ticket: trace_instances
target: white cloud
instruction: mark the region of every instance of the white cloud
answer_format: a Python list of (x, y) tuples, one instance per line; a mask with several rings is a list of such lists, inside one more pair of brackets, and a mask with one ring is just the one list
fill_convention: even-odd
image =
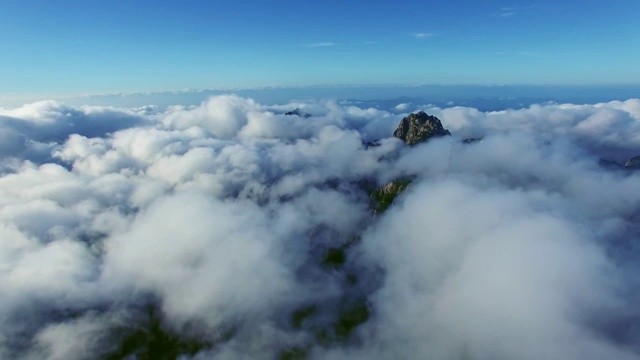
[(396, 110), (401, 111), (405, 111), (409, 108), (410, 104), (406, 103), (402, 103), (395, 106), (395, 108)]
[[(268, 106), (235, 95), (216, 96), (195, 107), (128, 109), (66, 106), (48, 101), (0, 113), (0, 134), (10, 141), (1, 155), (0, 187), (0, 294), (0, 356), (8, 358), (83, 358), (84, 354), (104, 354), (117, 350), (127, 334), (150, 327), (149, 308), (165, 330), (201, 342), (201, 356), (211, 358), (275, 358), (283, 348), (306, 348), (311, 358), (489, 358), (638, 359), (640, 351), (636, 329), (638, 253), (632, 242), (640, 237), (637, 219), (640, 212), (640, 173), (600, 166), (599, 159), (624, 161), (640, 149), (640, 99), (588, 105), (562, 104), (534, 105), (524, 109), (483, 112), (470, 107), (429, 108), (454, 135), (409, 148), (390, 136), (402, 115), (376, 109), (320, 102)], [(355, 341), (321, 343), (317, 335), (322, 328), (330, 339), (348, 303), (366, 298), (370, 319), (354, 331)], [(372, 217), (367, 188), (403, 176), (416, 178), (385, 214)], [(327, 249), (345, 246), (347, 261), (341, 270), (321, 265)], [(292, 325), (292, 312), (315, 303), (316, 311), (298, 329)], [(314, 116), (307, 118), (283, 113), (299, 107)], [(482, 141), (462, 145), (467, 137), (483, 137)], [(25, 151), (35, 141), (42, 145), (37, 152)], [(399, 104), (395, 110), (405, 112), (410, 104)]]

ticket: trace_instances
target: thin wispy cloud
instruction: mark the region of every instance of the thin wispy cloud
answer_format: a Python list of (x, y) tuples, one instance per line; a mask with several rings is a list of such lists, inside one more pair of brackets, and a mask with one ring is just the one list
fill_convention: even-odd
[(428, 38), (433, 36), (435, 34), (431, 33), (427, 33), (422, 32), (418, 33), (414, 33), (410, 35), (413, 37), (419, 40)]
[(515, 55), (520, 56), (532, 56), (541, 55), (540, 53), (532, 51), (524, 50), (512, 51), (514, 50), (506, 50), (504, 51), (497, 51), (496, 50), (495, 55), (500, 55), (511, 56)]
[(340, 45), (334, 42), (317, 42), (319, 43), (314, 43), (306, 44), (305, 47), (311, 48), (326, 47), (331, 47)]
[(519, 14), (525, 13), (529, 13), (534, 9), (538, 7), (538, 5), (534, 4), (526, 6), (520, 6), (504, 7), (500, 8), (496, 15), (500, 17), (507, 18), (515, 16)]

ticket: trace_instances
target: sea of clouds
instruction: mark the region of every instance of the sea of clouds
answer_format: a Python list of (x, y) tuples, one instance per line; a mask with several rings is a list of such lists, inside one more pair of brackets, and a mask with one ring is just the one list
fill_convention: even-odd
[[(640, 359), (640, 173), (616, 165), (640, 153), (640, 99), (586, 105), (562, 104), (533, 105), (524, 109), (483, 112), (467, 107), (444, 108), (401, 106), (402, 114), (329, 102), (304, 102), (265, 106), (249, 98), (225, 95), (213, 97), (198, 106), (119, 108), (40, 102), (0, 111), (0, 359), (91, 359), (123, 354), (123, 344), (134, 334), (161, 331), (184, 343), (198, 343), (196, 350), (184, 351), (182, 359), (270, 359), (297, 356), (320, 359)], [(410, 148), (391, 135), (403, 116), (418, 109), (437, 116), (453, 136), (431, 140)], [(374, 216), (368, 190), (405, 176), (415, 179), (386, 212)], [(366, 321), (344, 336), (335, 325), (355, 307), (365, 308)], [(347, 259), (342, 267), (322, 264), (327, 250), (342, 248)], [(294, 312), (313, 308), (296, 323)], [(311, 117), (284, 114), (297, 108)], [(483, 138), (467, 145), (461, 141), (467, 138)]]

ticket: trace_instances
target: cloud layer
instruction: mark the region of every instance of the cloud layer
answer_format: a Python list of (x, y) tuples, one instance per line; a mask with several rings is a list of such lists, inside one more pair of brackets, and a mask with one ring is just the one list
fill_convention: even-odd
[[(640, 152), (640, 99), (589, 105), (551, 104), (488, 113), (465, 107), (441, 108), (398, 104), (397, 111), (424, 110), (439, 117), (454, 136), (408, 148), (390, 136), (403, 114), (326, 102), (266, 106), (246, 98), (224, 94), (192, 107), (142, 108), (69, 107), (51, 101), (0, 110), (0, 306), (0, 357), (32, 359), (116, 358), (136, 353), (139, 358), (152, 357), (160, 347), (168, 357), (237, 359), (242, 358), (394, 359), (403, 358), (500, 359), (569, 359), (640, 359), (638, 336), (638, 252), (636, 244), (640, 237), (640, 174), (615, 166)], [(415, 179), (386, 212), (374, 217), (368, 192), (374, 187), (407, 175)], [(461, 140), (473, 137), (483, 139), (465, 145)], [(310, 116), (285, 115), (295, 109)]]

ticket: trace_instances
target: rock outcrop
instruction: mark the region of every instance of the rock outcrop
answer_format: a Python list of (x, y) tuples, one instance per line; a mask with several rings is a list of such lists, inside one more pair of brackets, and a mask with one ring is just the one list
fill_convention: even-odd
[(433, 137), (438, 137), (451, 135), (449, 131), (443, 128), (441, 122), (437, 117), (429, 115), (422, 111), (411, 114), (401, 120), (397, 128), (392, 135), (399, 138), (410, 146), (423, 142)]
[(625, 168), (629, 169), (640, 170), (640, 156), (635, 156), (628, 160), (625, 164)]

